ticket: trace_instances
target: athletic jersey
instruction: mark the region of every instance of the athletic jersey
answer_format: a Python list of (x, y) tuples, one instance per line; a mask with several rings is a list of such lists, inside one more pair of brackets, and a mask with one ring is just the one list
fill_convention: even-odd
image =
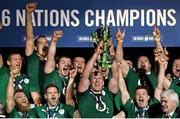
[[(180, 78), (175, 77), (174, 76), (170, 85), (169, 89), (173, 89), (178, 95), (180, 100)], [(180, 107), (180, 104), (179, 105)]]
[[(129, 93), (131, 98), (133, 98), (135, 95), (135, 89), (139, 86), (137, 85), (141, 85), (139, 83), (139, 79), (140, 79), (138, 75), (134, 70), (130, 68), (128, 72), (127, 77), (125, 79), (127, 87)], [(148, 76), (147, 74), (149, 81), (150, 79), (151, 86), (152, 84), (153, 91), (151, 92), (155, 93), (154, 92), (157, 82), (155, 74), (152, 70), (151, 72)], [(151, 94), (151, 96), (155, 95), (153, 94)]]
[[(32, 79), (28, 76), (24, 74), (21, 74), (17, 76), (14, 82), (14, 88), (17, 89), (22, 89), (23, 91), (26, 95), (29, 100), (30, 98), (30, 93), (33, 92), (39, 92), (38, 88), (35, 86), (33, 80), (30, 80)], [(0, 77), (2, 77), (1, 81), (2, 81), (0, 85), (2, 86), (0, 87), (2, 92), (1, 91), (2, 95), (2, 104), (5, 105), (6, 101), (6, 94), (7, 88), (9, 81), (10, 73), (8, 69), (4, 66), (0, 69), (1, 74), (0, 72)]]
[(38, 88), (40, 88), (37, 90), (40, 90), (40, 94), (43, 99), (44, 95), (44, 91), (45, 75), (44, 70), (45, 62), (44, 60), (40, 60), (39, 56), (34, 52), (29, 56), (27, 58), (27, 75), (30, 76), (34, 83), (33, 85), (37, 87)]
[(172, 117), (171, 115), (164, 114), (166, 113), (162, 113), (161, 118), (172, 118), (170, 119), (175, 118), (180, 118), (180, 111), (178, 107), (173, 114), (172, 113)]
[(121, 98), (121, 94), (119, 90), (118, 91), (118, 92), (116, 96), (115, 95), (115, 99), (114, 99), (117, 111), (121, 111), (122, 102)]
[(24, 74), (19, 74), (21, 75), (17, 76), (14, 82), (14, 88), (17, 89), (22, 89), (25, 94), (29, 100), (30, 98), (30, 93), (33, 92), (39, 92), (39, 88), (37, 88), (34, 84), (33, 86), (34, 82), (33, 81), (35, 80), (30, 80), (32, 79), (28, 76)]
[(162, 112), (159, 112), (160, 108), (161, 110), (160, 103), (157, 99), (153, 98), (150, 102), (148, 106), (144, 107), (145, 108), (138, 109), (135, 104), (131, 102), (131, 98), (129, 98), (129, 99), (124, 106), (125, 111), (127, 115), (126, 114), (126, 118), (150, 118), (155, 116), (153, 115), (157, 115)]
[(176, 85), (180, 87), (180, 76), (179, 78), (177, 77), (173, 77), (172, 82), (176, 84)]
[[(113, 105), (114, 103), (114, 116), (115, 114), (116, 116), (117, 112), (118, 114), (121, 109), (122, 104), (120, 91), (118, 90), (117, 94), (115, 95)], [(112, 79), (112, 71), (110, 70), (108, 74), (104, 79), (104, 87), (108, 88), (109, 81)]]
[(105, 87), (102, 91), (102, 93), (98, 95), (99, 94), (94, 94), (92, 91), (88, 90), (83, 93), (78, 93), (78, 107), (80, 114), (82, 118), (112, 118), (114, 110), (113, 111), (114, 106), (113, 108), (113, 102), (114, 98), (112, 93), (106, 88)]
[(30, 111), (26, 112), (23, 112), (19, 111), (15, 108), (11, 111), (13, 112), (7, 113), (7, 118), (27, 118), (32, 117), (30, 113)]
[(74, 81), (73, 85), (73, 89), (74, 88), (78, 89), (77, 88), (81, 78), (81, 74), (79, 73), (77, 73), (77, 74)]
[(46, 74), (45, 89), (49, 84), (53, 84), (57, 86), (59, 90), (60, 93), (62, 93), (60, 97), (60, 102), (65, 104), (65, 95), (66, 89), (69, 79), (65, 77), (60, 76), (57, 70), (54, 70), (50, 73)]
[[(17, 76), (14, 82), (14, 88), (17, 89), (22, 89), (23, 91), (26, 95), (29, 100), (30, 98), (30, 93), (33, 92), (39, 92), (38, 88), (35, 86), (33, 80), (30, 79), (30, 77), (24, 74), (19, 74), (21, 75)], [(6, 68), (8, 67), (3, 66), (0, 70), (0, 77), (2, 78), (0, 78), (2, 82), (1, 81), (0, 87), (2, 95), (1, 97), (3, 106), (5, 105), (6, 101), (6, 94), (7, 88), (9, 81), (10, 73), (8, 69)]]
[(9, 75), (10, 77), (9, 71), (7, 67), (3, 65), (0, 69), (0, 99), (2, 103), (3, 107), (5, 107), (6, 101), (6, 91), (9, 80)]
[[(180, 100), (180, 82), (179, 78), (176, 78), (174, 76), (170, 85), (169, 89), (173, 89), (178, 95)], [(179, 102), (179, 106), (180, 108), (180, 104)]]
[(32, 113), (32, 118), (72, 118), (75, 111), (75, 108), (69, 105), (64, 105), (66, 104), (59, 103), (58, 106), (57, 106), (53, 108), (49, 108), (46, 103), (44, 106), (42, 106), (33, 108), (32, 111), (33, 115)]

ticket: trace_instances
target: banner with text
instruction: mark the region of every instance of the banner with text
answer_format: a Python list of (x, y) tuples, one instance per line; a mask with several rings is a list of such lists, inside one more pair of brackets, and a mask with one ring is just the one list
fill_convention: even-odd
[[(115, 35), (119, 27), (121, 30), (125, 30), (126, 36), (125, 34), (124, 45), (126, 47), (154, 47), (154, 43), (152, 34), (153, 30), (153, 26), (156, 24), (159, 28), (161, 32), (161, 41), (164, 46), (169, 47), (180, 47), (180, 0), (125, 0), (90, 0), (86, 1), (80, 0), (76, 0), (72, 1), (68, 0), (53, 0), (51, 1), (37, 0), (32, 1), (38, 3), (37, 9), (32, 13), (32, 19), (35, 37), (39, 35), (46, 35), (50, 42), (53, 31), (58, 30), (63, 30), (63, 37), (58, 43), (58, 47), (92, 47), (92, 41), (91, 34), (98, 28), (102, 26), (106, 26), (110, 27), (110, 29), (114, 45), (116, 45)], [(0, 31), (0, 47), (25, 47), (25, 5), (29, 2), (21, 0), (14, 2), (10, 0), (1, 0), (0, 5), (0, 22), (4, 25)]]

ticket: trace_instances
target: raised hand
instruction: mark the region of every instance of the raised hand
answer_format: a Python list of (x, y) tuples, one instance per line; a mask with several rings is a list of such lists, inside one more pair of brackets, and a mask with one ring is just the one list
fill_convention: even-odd
[(15, 70), (11, 70), (10, 75), (11, 80), (15, 80), (16, 76), (19, 74), (19, 70), (17, 69), (13, 69)]
[(26, 4), (26, 11), (27, 13), (31, 13), (36, 9), (37, 5), (37, 3), (30, 3)]
[(125, 35), (125, 29), (122, 33), (118, 27), (118, 31), (115, 36), (116, 36), (116, 39), (117, 41), (122, 43)]
[[(155, 61), (157, 61), (159, 63), (159, 65), (164, 66), (164, 69), (166, 70), (168, 65), (168, 60), (169, 60), (169, 57), (168, 57), (168, 52), (167, 52), (166, 48), (164, 48), (164, 50), (159, 50), (159, 51), (157, 51), (158, 49), (156, 49), (156, 53), (154, 52), (155, 55)], [(154, 50), (155, 51), (155, 50)]]
[(54, 42), (57, 42), (58, 39), (62, 38), (63, 34), (64, 33), (60, 30), (58, 31), (54, 31), (52, 38), (53, 43)]
[(170, 86), (172, 81), (172, 75), (171, 74), (167, 74), (164, 78), (164, 82), (163, 86), (164, 84), (164, 89), (169, 89)]
[(99, 56), (102, 52), (103, 48), (103, 41), (101, 40), (97, 48), (96, 49), (96, 54), (97, 52)]
[(108, 42), (108, 46), (109, 48), (113, 47), (112, 39), (109, 39)]
[(77, 67), (73, 67), (75, 68), (71, 70), (69, 76), (69, 78), (75, 79), (75, 78), (77, 74)]
[(163, 55), (163, 50), (159, 48), (157, 48), (153, 50), (155, 57), (155, 61), (159, 60), (157, 58)]
[(169, 60), (169, 56), (168, 58), (169, 53), (166, 49), (166, 48), (165, 46), (164, 51), (165, 59), (168, 60)]
[(161, 35), (159, 30), (157, 26), (155, 24), (154, 28), (153, 35), (155, 41), (160, 41), (160, 35)]

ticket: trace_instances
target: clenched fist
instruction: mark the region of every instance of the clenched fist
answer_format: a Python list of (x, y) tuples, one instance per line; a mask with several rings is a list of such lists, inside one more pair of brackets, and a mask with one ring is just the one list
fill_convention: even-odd
[(60, 30), (58, 31), (54, 31), (52, 38), (53, 43), (54, 42), (57, 42), (58, 39), (62, 38), (63, 34), (64, 33)]
[(26, 5), (26, 9), (27, 13), (31, 13), (36, 9), (37, 5), (37, 3), (29, 3)]

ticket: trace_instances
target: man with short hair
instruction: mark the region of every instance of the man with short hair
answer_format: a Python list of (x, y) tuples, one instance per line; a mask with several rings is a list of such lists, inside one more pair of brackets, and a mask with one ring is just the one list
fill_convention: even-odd
[(23, 58), (20, 53), (19, 53), (13, 52), (15, 53), (11, 53), (8, 58), (7, 63), (9, 67), (9, 69), (4, 65), (3, 60), (1, 54), (0, 61), (0, 78), (2, 78), (1, 81), (0, 88), (2, 92), (1, 95), (2, 104), (5, 106), (6, 91), (9, 80), (10, 74), (12, 71), (16, 70), (17, 76), (16, 76), (14, 81), (13, 81), (15, 90), (16, 89), (22, 89), (24, 93), (25, 93), (29, 100), (31, 96), (33, 100), (32, 104), (33, 102), (36, 105), (40, 105), (41, 103), (39, 92), (38, 88), (35, 86), (33, 80), (28, 76), (22, 73), (21, 72)]
[(39, 107), (35, 107), (33, 110), (33, 116), (31, 117), (36, 118), (79, 118), (80, 116), (78, 110), (75, 110), (75, 108), (69, 105), (63, 104), (59, 102), (60, 95), (61, 95), (57, 86), (53, 84), (50, 84), (46, 87), (45, 92), (45, 99), (47, 100), (47, 104), (46, 104), (43, 106)]
[[(116, 33), (116, 37), (118, 44), (117, 42), (117, 47), (116, 51), (117, 61), (121, 61), (121, 63), (122, 67), (123, 67), (121, 71), (122, 71), (123, 76), (125, 79), (127, 84), (127, 88), (129, 93), (132, 98), (135, 96), (135, 92), (134, 92), (137, 87), (137, 86), (144, 85), (149, 87), (150, 91), (150, 96), (152, 97), (154, 96), (154, 92), (156, 87), (157, 81), (155, 73), (151, 68), (151, 64), (149, 59), (147, 56), (143, 55), (140, 56), (137, 61), (137, 68), (135, 72), (134, 69), (130, 67), (128, 63), (124, 60), (123, 55), (123, 43), (125, 35), (125, 32), (121, 32), (119, 29), (118, 32)], [(162, 49), (162, 47), (160, 41), (160, 32), (159, 30), (155, 25), (154, 29), (153, 34), (156, 48), (161, 49)]]
[(172, 75), (170, 74), (169, 73), (165, 79), (164, 88), (167, 89), (173, 89), (178, 95), (179, 97), (180, 95), (180, 58), (176, 58), (173, 62), (172, 69)]
[(83, 69), (84, 71), (85, 63), (85, 58), (83, 56), (77, 55), (79, 56), (74, 57), (73, 62), (73, 68), (70, 72), (69, 75), (69, 79), (68, 84), (66, 90), (66, 104), (70, 104), (76, 107), (77, 107), (78, 100), (77, 97), (77, 91), (78, 93), (77, 89), (79, 84), (80, 78), (81, 80)]
[(14, 69), (16, 70), (12, 70), (10, 75), (9, 82), (7, 87), (6, 106), (6, 110), (8, 119), (9, 118), (27, 118), (29, 117), (30, 105), (30, 104), (27, 97), (23, 91), (22, 89), (14, 89), (14, 81), (18, 75), (18, 70)]
[(127, 87), (125, 81), (123, 77), (122, 68), (123, 68), (121, 63), (122, 62), (118, 61), (119, 71), (119, 86), (121, 94), (122, 103), (127, 114), (126, 117), (129, 118), (146, 118), (155, 117), (153, 116), (161, 113), (159, 108), (156, 108), (159, 110), (155, 110), (157, 104), (157, 107), (160, 101), (160, 95), (163, 90), (164, 77), (165, 73), (166, 60), (164, 60), (164, 57), (161, 57), (164, 55), (157, 57), (157, 59), (159, 66), (159, 70), (157, 78), (157, 85), (155, 89), (154, 96), (154, 98), (151, 97), (151, 101), (150, 98), (149, 91), (149, 87), (145, 86), (138, 86), (135, 91), (135, 93), (134, 102), (133, 102), (127, 89)]
[[(60, 93), (63, 93), (63, 95), (61, 95), (61, 103), (64, 103), (65, 105), (65, 97), (66, 89), (69, 79), (69, 72), (72, 66), (71, 63), (71, 59), (67, 56), (62, 56), (59, 60), (57, 64), (56, 64), (55, 60), (56, 50), (56, 46), (59, 38), (60, 39), (61, 39), (63, 35), (63, 32), (61, 31), (55, 31), (52, 37), (52, 41), (49, 49), (47, 59), (44, 70), (46, 74), (45, 88), (48, 84), (56, 84), (58, 88)], [(57, 69), (56, 71), (56, 67), (57, 65)]]
[[(26, 40), (25, 53), (27, 57), (27, 72), (28, 76), (30, 76), (34, 81), (37, 88), (39, 88), (40, 92), (40, 94), (43, 100), (44, 92), (43, 94), (44, 88), (45, 77), (44, 68), (45, 62), (47, 58), (48, 48), (49, 46), (48, 41), (46, 37), (41, 35), (36, 38), (35, 37), (33, 32), (32, 15), (31, 17), (33, 10), (34, 12), (37, 6), (37, 3), (28, 3), (26, 6), (26, 20), (25, 24), (26, 30)], [(46, 101), (42, 100), (43, 103), (46, 103), (44, 102)]]
[(77, 67), (77, 74), (74, 84), (75, 82), (75, 87), (77, 87), (79, 83), (80, 79), (82, 75), (83, 69), (84, 71), (85, 63), (85, 58), (82, 56), (76, 56), (75, 58), (74, 56), (73, 62), (73, 66), (74, 68)]
[(78, 106), (80, 113), (83, 118), (112, 118), (113, 116), (114, 111), (113, 102), (114, 98), (114, 94), (116, 94), (118, 90), (117, 82), (118, 78), (118, 76), (114, 68), (116, 66), (116, 62), (114, 61), (112, 65), (113, 69), (112, 76), (113, 77), (109, 80), (108, 87), (104, 87), (104, 78), (102, 73), (101, 70), (98, 70), (94, 68), (94, 65), (96, 61), (101, 53), (102, 46), (102, 42), (101, 41), (95, 52), (91, 58), (86, 65), (81, 79), (78, 86)]
[(165, 90), (161, 93), (160, 97), (161, 95), (161, 102), (162, 112), (163, 110), (162, 118), (180, 118), (180, 111), (178, 107), (179, 105), (179, 98), (177, 94), (174, 90), (170, 89), (169, 90)]

